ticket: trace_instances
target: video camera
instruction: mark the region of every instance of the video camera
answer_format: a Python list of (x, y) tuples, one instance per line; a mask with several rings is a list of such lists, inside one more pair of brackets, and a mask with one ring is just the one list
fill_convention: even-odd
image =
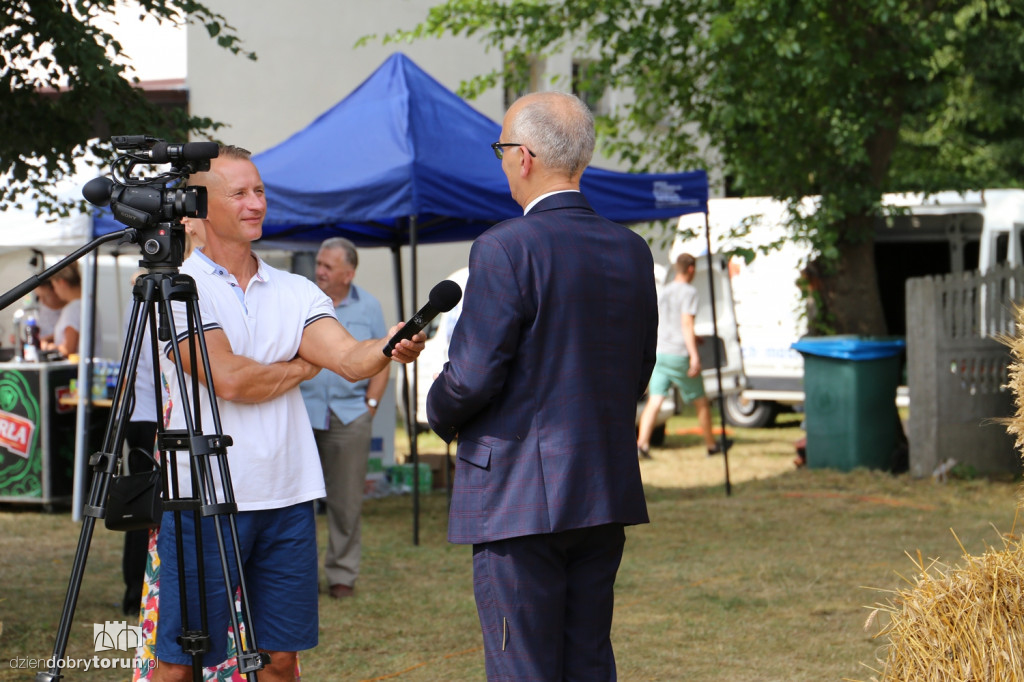
[[(219, 149), (216, 142), (169, 144), (158, 138), (141, 135), (113, 136), (111, 140), (116, 150), (123, 152), (112, 164), (111, 178), (101, 176), (90, 181), (83, 187), (83, 195), (91, 204), (102, 207), (109, 205), (115, 220), (137, 231), (132, 239), (141, 246), (143, 260), (140, 265), (148, 268), (181, 266), (184, 252), (184, 229), (180, 221), (184, 218), (205, 218), (207, 214), (207, 194), (204, 186), (180, 186), (192, 173), (209, 171), (211, 159), (218, 156)], [(133, 177), (132, 172), (138, 164), (159, 164), (172, 163), (171, 169), (152, 178)], [(171, 181), (179, 183), (178, 187), (166, 187)]]

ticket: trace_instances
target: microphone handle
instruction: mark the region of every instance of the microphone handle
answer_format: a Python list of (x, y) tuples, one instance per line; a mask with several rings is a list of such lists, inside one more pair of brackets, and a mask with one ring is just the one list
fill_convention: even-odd
[(397, 345), (403, 340), (409, 339), (424, 328), (437, 313), (428, 303), (410, 319), (406, 323), (400, 330), (393, 335), (383, 350), (383, 354), (389, 358)]

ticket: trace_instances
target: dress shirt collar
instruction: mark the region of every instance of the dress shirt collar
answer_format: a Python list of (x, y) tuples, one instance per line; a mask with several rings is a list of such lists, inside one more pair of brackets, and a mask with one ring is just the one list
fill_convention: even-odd
[(575, 190), (571, 189), (569, 190), (560, 190), (543, 194), (537, 197), (526, 206), (524, 210), (524, 215), (527, 215), (533, 207), (537, 205), (539, 202), (548, 197), (559, 193), (570, 192), (580, 192), (580, 190)]
[(360, 298), (357, 286), (354, 283), (349, 285), (349, 290), (346, 295), (334, 308), (338, 308), (346, 306), (360, 301)]
[[(198, 247), (194, 250), (192, 255), (196, 256), (208, 272), (230, 281), (235, 281), (234, 276), (230, 274), (228, 270), (214, 261), (202, 251), (202, 247)], [(254, 252), (250, 256), (255, 259), (257, 266), (257, 270), (252, 281), (267, 281), (269, 277), (269, 273), (265, 267), (264, 261)]]

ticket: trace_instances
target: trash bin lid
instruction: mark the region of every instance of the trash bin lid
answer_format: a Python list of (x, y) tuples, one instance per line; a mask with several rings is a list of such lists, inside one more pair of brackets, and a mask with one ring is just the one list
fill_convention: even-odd
[(905, 349), (906, 343), (904, 338), (878, 338), (854, 336), (826, 336), (824, 337), (805, 337), (792, 344), (791, 348), (801, 353), (824, 357), (857, 361), (871, 360), (891, 357), (900, 354)]

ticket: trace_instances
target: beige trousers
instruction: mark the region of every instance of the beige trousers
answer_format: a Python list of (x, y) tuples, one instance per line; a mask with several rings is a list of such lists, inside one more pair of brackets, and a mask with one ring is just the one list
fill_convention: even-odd
[(372, 431), (372, 415), (368, 411), (349, 424), (343, 424), (332, 412), (328, 430), (314, 430), (325, 481), (328, 528), (328, 546), (323, 566), (328, 585), (353, 585), (358, 576), (361, 553), (361, 514)]

